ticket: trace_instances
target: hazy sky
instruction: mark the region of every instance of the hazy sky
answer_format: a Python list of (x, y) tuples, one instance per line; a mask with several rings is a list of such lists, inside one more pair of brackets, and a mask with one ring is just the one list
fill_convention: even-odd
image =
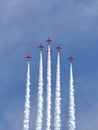
[[(56, 69), (56, 63), (57, 53), (55, 49), (56, 45), (60, 44), (63, 48), (61, 52), (61, 68), (62, 108), (62, 130), (68, 130), (68, 107), (69, 73), (69, 64), (67, 60), (68, 56), (72, 55), (76, 58), (73, 64), (74, 78), (75, 91), (76, 113), (76, 124), (77, 130), (97, 130), (98, 128), (98, 90), (98, 54), (98, 1), (96, 0), (46, 0), (28, 0), (1, 0), (0, 3), (0, 57), (1, 61), (0, 66), (0, 130), (18, 130), (22, 129), (23, 125), (25, 92), (26, 76), (27, 66), (27, 60), (26, 62), (25, 57), (29, 52), (32, 56), (31, 67), (31, 109), (30, 126), (30, 130), (34, 130), (35, 126), (37, 98), (38, 75), (39, 59), (39, 49), (36, 47), (41, 43), (45, 46), (45, 50), (43, 51), (44, 69), (44, 97), (46, 97), (46, 79), (47, 45), (45, 42), (49, 36), (53, 41), (51, 45), (51, 49), (53, 50), (52, 59), (52, 102), (54, 103), (55, 77)], [(44, 107), (46, 103), (44, 100)], [(45, 124), (45, 118), (44, 120), (44, 126)], [(44, 113), (45, 116), (45, 110)]]

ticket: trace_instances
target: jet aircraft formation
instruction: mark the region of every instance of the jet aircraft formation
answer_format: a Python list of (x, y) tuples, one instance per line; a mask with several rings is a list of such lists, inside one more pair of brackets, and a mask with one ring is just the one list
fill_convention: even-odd
[[(37, 47), (41, 50), (43, 50), (45, 48), (40, 42), (40, 45)], [(69, 58), (68, 56), (68, 60), (71, 62), (73, 62), (74, 58), (75, 57), (70, 56)], [(47, 44), (51, 44), (52, 42), (53, 41), (49, 38), (46, 40)], [(29, 54), (26, 56), (26, 58), (29, 62), (32, 58)], [(57, 51), (59, 52), (62, 48), (58, 43), (58, 46), (56, 48)], [(54, 51), (50, 50), (51, 53)], [(48, 52), (48, 51), (47, 50), (47, 52)]]
[[(59, 52), (61, 51), (62, 47), (58, 44), (55, 49), (56, 49), (58, 53), (57, 56), (57, 62), (56, 79), (55, 94), (54, 117), (54, 130), (60, 130), (62, 126), (61, 123), (61, 86), (60, 79), (61, 81), (60, 66), (60, 54)], [(51, 115), (52, 101), (52, 94), (51, 87), (52, 83), (51, 76), (51, 53), (53, 52), (50, 48), (50, 43), (51, 45), (52, 41), (49, 37), (46, 41), (46, 42), (48, 45), (47, 56), (48, 54), (47, 61), (47, 82), (46, 89), (47, 87), (46, 108), (46, 130), (51, 130), (52, 123), (51, 121), (52, 113)], [(45, 47), (40, 43), (41, 44), (37, 47), (40, 49), (40, 55), (39, 70), (39, 74), (38, 89), (37, 106), (37, 111), (36, 126), (36, 130), (42, 130), (43, 122), (43, 97), (44, 99), (43, 92), (43, 60), (42, 51)], [(70, 78), (69, 95), (69, 130), (75, 130), (75, 110), (74, 105), (75, 107), (74, 96), (74, 91), (73, 78), (72, 63), (74, 59), (72, 56), (71, 56), (66, 59), (70, 62)], [(30, 107), (30, 61), (32, 58), (30, 54), (29, 54), (24, 58), (26, 58), (28, 62), (27, 77), (26, 92), (25, 101), (24, 118), (23, 124), (24, 130), (29, 130), (30, 110), (29, 111)]]

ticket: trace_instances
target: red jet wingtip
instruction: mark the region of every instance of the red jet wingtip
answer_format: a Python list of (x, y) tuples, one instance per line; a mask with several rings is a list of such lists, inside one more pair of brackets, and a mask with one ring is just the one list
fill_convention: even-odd
[(51, 44), (52, 40), (49, 38), (46, 40), (47, 44)]
[(58, 43), (58, 46), (56, 47), (57, 51), (60, 51), (62, 49)]
[[(50, 53), (53, 53), (52, 49), (51, 51), (50, 49)], [(48, 54), (48, 51), (47, 52)]]
[(26, 58), (29, 62), (31, 58), (32, 60), (32, 57), (28, 54), (26, 57)]
[(43, 48), (46, 48), (40, 43), (41, 44), (37, 47), (40, 48), (41, 51)]
[(73, 62), (74, 58), (71, 56), (67, 59), (71, 62)]

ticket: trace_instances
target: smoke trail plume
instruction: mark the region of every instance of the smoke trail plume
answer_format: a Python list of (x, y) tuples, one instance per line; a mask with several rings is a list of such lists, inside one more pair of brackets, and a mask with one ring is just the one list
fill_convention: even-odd
[(56, 84), (55, 97), (55, 102), (54, 115), (54, 130), (60, 130), (61, 128), (61, 114), (60, 116), (61, 112), (61, 92), (60, 94), (61, 89), (60, 78), (60, 56), (58, 51), (57, 64), (57, 69), (56, 80)]
[(50, 45), (48, 45), (48, 55), (47, 68), (47, 103), (46, 116), (46, 130), (51, 130), (51, 56), (50, 52), (51, 54), (50, 49)]
[(42, 55), (42, 51), (40, 51), (40, 60), (39, 73), (39, 78), (38, 91), (38, 99), (37, 103), (38, 101), (37, 108), (37, 115), (36, 126), (36, 130), (42, 130), (42, 126), (43, 116), (43, 64)]
[(27, 79), (26, 82), (27, 80), (26, 85), (26, 91), (25, 100), (25, 104), (24, 117), (23, 126), (23, 130), (29, 130), (29, 124), (30, 110), (30, 62), (28, 61), (27, 75)]
[(73, 76), (72, 63), (71, 61), (70, 64), (70, 90), (69, 99), (70, 97), (69, 101), (70, 99), (69, 103), (70, 101), (69, 106), (69, 130), (75, 130), (75, 107), (74, 94), (74, 86), (73, 81), (74, 83)]

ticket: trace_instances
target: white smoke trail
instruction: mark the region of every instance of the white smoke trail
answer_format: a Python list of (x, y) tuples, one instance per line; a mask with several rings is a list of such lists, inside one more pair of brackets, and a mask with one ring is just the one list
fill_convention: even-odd
[(29, 124), (30, 110), (30, 64), (28, 60), (27, 76), (26, 90), (25, 101), (25, 103), (24, 117), (23, 126), (23, 130), (29, 130)]
[(70, 99), (69, 104), (69, 130), (75, 130), (75, 107), (74, 94), (74, 86), (73, 81), (74, 83), (73, 76), (72, 63), (71, 61), (70, 66), (70, 90), (69, 99), (70, 97), (69, 101)]
[(46, 116), (46, 130), (51, 130), (51, 58), (50, 45), (48, 45), (48, 55), (47, 68), (47, 103)]
[(40, 60), (39, 73), (39, 78), (38, 91), (38, 98), (37, 111), (37, 115), (36, 126), (36, 130), (42, 130), (42, 126), (43, 116), (43, 64), (42, 55), (42, 51), (40, 51)]
[(60, 94), (61, 89), (60, 78), (60, 56), (58, 51), (57, 64), (57, 69), (56, 80), (56, 84), (55, 97), (55, 102), (54, 115), (54, 130), (60, 130), (61, 128), (61, 114), (60, 116), (61, 112), (61, 92)]

